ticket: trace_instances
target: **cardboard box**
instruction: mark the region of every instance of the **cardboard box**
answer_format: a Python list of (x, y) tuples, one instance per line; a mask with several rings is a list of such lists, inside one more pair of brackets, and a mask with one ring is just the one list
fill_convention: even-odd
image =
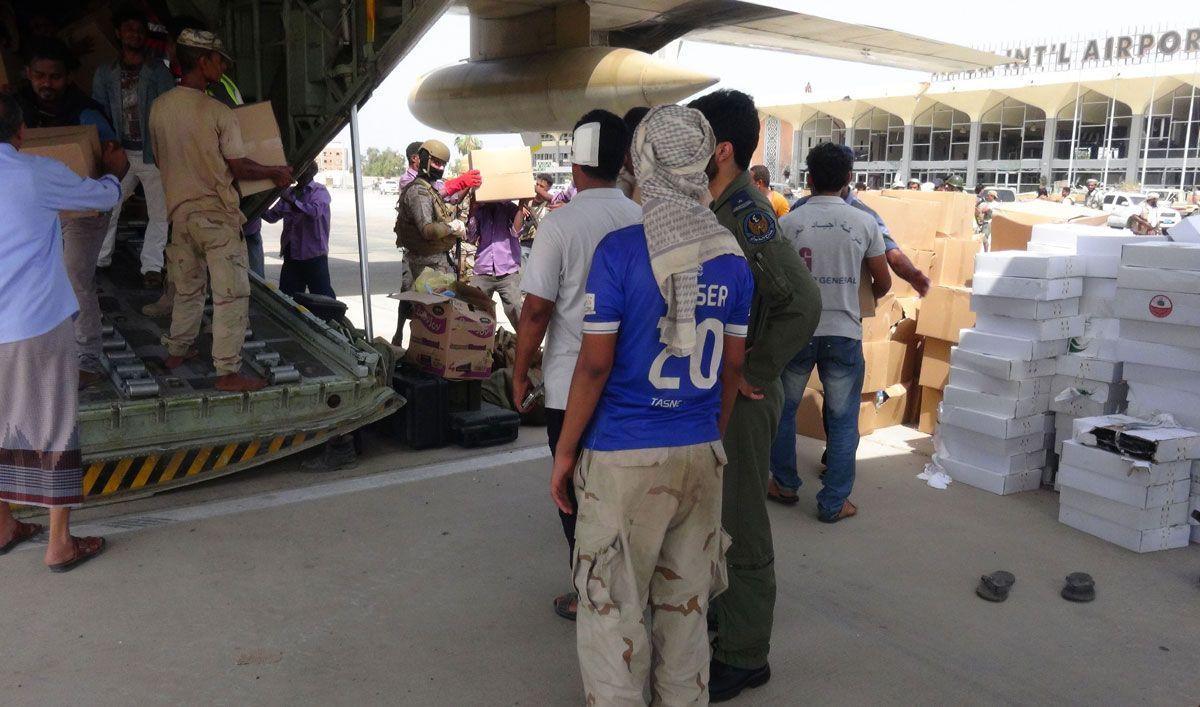
[(1062, 463), (1087, 470), (1091, 473), (1096, 474), (1127, 483), (1135, 483), (1146, 487), (1179, 482), (1187, 482), (1190, 491), (1191, 472), (1193, 461), (1188, 459), (1165, 462), (1158, 462), (1136, 459), (1093, 446), (1087, 446), (1075, 440), (1066, 440), (1063, 447)]
[[(270, 100), (239, 106), (233, 110), (238, 121), (247, 157), (265, 166), (283, 166), (289, 163), (284, 152), (280, 129)], [(276, 185), (269, 180), (238, 181), (238, 188), (243, 197), (276, 189)]]
[(1090, 317), (1085, 320), (1083, 336), (1070, 339), (1069, 352), (1086, 357), (1107, 360), (1120, 360), (1119, 333), (1119, 321), (1115, 319), (1109, 319)]
[(1182, 391), (1200, 395), (1200, 376), (1177, 370), (1137, 363), (1128, 363), (1123, 370), (1123, 379), (1132, 383), (1139, 383), (1160, 384), (1164, 381), (1170, 381), (1172, 386)]
[(1102, 318), (1114, 318), (1113, 303), (1116, 297), (1117, 282), (1115, 278), (1101, 278), (1085, 277), (1082, 293), (1080, 299), (1079, 313), (1084, 315)]
[(796, 423), (796, 430), (799, 435), (815, 439), (824, 440), (825, 436), (823, 425), (822, 409), (823, 405), (823, 396), (821, 392), (810, 388), (806, 388), (797, 410)]
[(898, 297), (896, 301), (900, 305), (904, 312), (906, 318), (911, 319), (915, 321), (919, 320), (919, 314), (922, 301), (922, 298), (915, 296), (911, 297)]
[[(914, 206), (918, 205), (925, 206), (932, 205), (936, 207), (933, 223), (936, 231), (948, 237), (968, 239), (974, 237), (975, 223), (974, 217), (976, 202), (976, 196), (962, 192), (929, 192), (901, 189), (889, 189), (881, 192), (883, 197), (902, 201)], [(884, 220), (891, 227), (891, 221)]]
[(1127, 243), (1122, 246), (1121, 263), (1125, 266), (1200, 271), (1200, 244), (1153, 241), (1145, 243)]
[(90, 14), (60, 30), (59, 37), (69, 47), (89, 47), (89, 52), (77, 54), (79, 65), (72, 74), (73, 82), (88, 96), (92, 95), (94, 74), (99, 67), (118, 61), (120, 48), (116, 41), (110, 11), (106, 9)]
[(1070, 339), (1042, 341), (987, 332), (973, 328), (963, 330), (958, 348), (966, 351), (1010, 359), (1029, 361), (1056, 357), (1067, 353), (1070, 347)]
[[(1068, 462), (1060, 460), (1059, 472), (1059, 481), (1063, 488), (1075, 488), (1120, 503), (1143, 509), (1154, 508), (1187, 501), (1190, 490), (1190, 481), (1173, 481), (1161, 484), (1145, 484), (1136, 479), (1132, 480), (1118, 479), (1074, 466)], [(1064, 443), (1063, 448), (1066, 453), (1069, 443)]]
[(975, 259), (975, 273), (997, 276), (1054, 279), (1083, 276), (1082, 261), (1075, 255), (1057, 255), (1045, 253), (1033, 253), (1017, 251), (980, 253)]
[(525, 147), (472, 150), (468, 156), (470, 168), (481, 171), (482, 183), (475, 191), (475, 199), (480, 202), (489, 201), (516, 200), (535, 197), (531, 157), (529, 149)]
[(1030, 242), (1033, 224), (1056, 220), (1056, 217), (998, 210), (993, 212), (991, 220), (991, 233), (989, 245), (991, 251), (1024, 251)]
[(1015, 399), (1054, 395), (1053, 376), (1013, 381), (993, 377), (963, 368), (949, 367), (949, 381), (953, 386), (966, 390)]
[(975, 270), (975, 258), (982, 250), (982, 243), (973, 239), (953, 238), (938, 238), (934, 248), (935, 257), (931, 277), (934, 284), (949, 286), (969, 286)]
[(1062, 391), (1050, 403), (1050, 410), (1058, 414), (1064, 414), (1079, 417), (1085, 417), (1116, 413), (1124, 408), (1126, 404), (1124, 396), (1105, 401), (1099, 401), (1075, 391)]
[(918, 318), (917, 333), (923, 336), (955, 343), (959, 342), (959, 333), (962, 329), (973, 327), (975, 320), (975, 315), (970, 308), (971, 289), (943, 286), (933, 286), (921, 305), (922, 315)]
[[(909, 248), (901, 248), (918, 270), (932, 277), (935, 261), (934, 252)], [(900, 278), (893, 273), (891, 293), (898, 298), (909, 298), (918, 296), (915, 290), (907, 281)]]
[[(872, 431), (903, 424), (909, 405), (911, 385), (896, 384), (883, 391), (884, 399), (882, 403), (878, 402), (879, 398), (877, 396), (870, 409)], [(864, 411), (860, 410), (860, 429), (862, 426), (861, 416)]]
[(1116, 383), (1122, 379), (1123, 365), (1121, 361), (1112, 361), (1083, 357), (1076, 354), (1066, 354), (1059, 357), (1056, 364), (1056, 377), (1061, 376), (1074, 380), (1084, 380), (1111, 383)]
[(1153, 290), (1129, 289), (1118, 287), (1114, 308), (1115, 313), (1121, 320), (1137, 320), (1191, 327), (1197, 327), (1196, 336), (1193, 340), (1200, 343), (1200, 294), (1186, 294), (1157, 289)]
[(894, 240), (908, 252), (914, 250), (933, 251), (938, 227), (942, 217), (942, 211), (938, 204), (925, 202), (917, 202), (885, 197), (876, 192), (866, 192), (858, 195), (861, 200), (875, 211), (882, 218)]
[(1200, 271), (1177, 269), (1127, 266), (1123, 265), (1118, 268), (1116, 280), (1118, 288), (1130, 290), (1148, 290), (1157, 292), (1191, 294), (1200, 294)]
[(0, 50), (0, 91), (9, 92), (13, 89), (21, 78), (21, 62), (7, 50)]
[(410, 319), (411, 337), (405, 360), (427, 372), (449, 379), (484, 380), (491, 375), (496, 323), (492, 316), (474, 309), (462, 300), (445, 296), (410, 291), (391, 295), (393, 299), (412, 303), (412, 314)]
[[(994, 437), (970, 430), (946, 422), (941, 425), (939, 433), (943, 442), (953, 436), (953, 444), (946, 448), (953, 454), (958, 448), (970, 445), (982, 453), (1005, 457), (1046, 450), (1052, 437), (1044, 432), (1036, 432), (1023, 436), (1007, 439)], [(969, 461), (966, 457), (960, 455), (959, 458)]]
[[(1044, 447), (1028, 451), (1019, 451), (1008, 454), (999, 454), (977, 444), (975, 439), (990, 439), (983, 435), (943, 423), (939, 430), (939, 438), (946, 451), (946, 456), (960, 462), (988, 471), (1000, 474), (1010, 474), (1044, 467), (1046, 463), (1046, 451)], [(1031, 435), (1026, 438), (1039, 437), (1038, 445), (1044, 445), (1045, 435)]]
[(879, 299), (876, 305), (874, 315), (862, 318), (862, 341), (867, 342), (887, 340), (891, 338), (892, 328), (905, 317), (903, 311), (894, 294), (890, 293)]
[[(81, 177), (96, 178), (100, 175), (100, 164), (101, 148), (96, 127), (92, 125), (33, 129), (29, 128), (24, 130), (21, 152), (37, 155), (60, 161)], [(59, 216), (64, 219), (70, 219), (96, 216), (100, 213), (96, 211), (62, 211)]]
[(926, 337), (921, 361), (919, 385), (933, 389), (942, 390), (948, 382), (950, 373), (950, 350), (952, 346), (950, 342)]
[(1012, 398), (967, 390), (957, 386), (952, 382), (943, 389), (943, 398), (945, 403), (956, 408), (976, 411), (999, 416), (1018, 418), (1025, 417), (1048, 411), (1050, 403), (1049, 393), (1026, 398)]
[(1041, 341), (1059, 341), (1083, 335), (1085, 318), (1081, 316), (1037, 320), (987, 314), (977, 315), (976, 330), (1010, 337)]
[(1106, 256), (1120, 258), (1122, 246), (1128, 243), (1144, 243), (1156, 241), (1165, 241), (1166, 237), (1156, 236), (1138, 236), (1127, 230), (1110, 228), (1106, 226), (1088, 226), (1075, 223), (1056, 223), (1054, 224), (1039, 224), (1034, 227), (1029, 250), (1033, 251), (1034, 243), (1061, 249), (1085, 256)]
[(1056, 300), (1037, 300), (1001, 297), (973, 294), (971, 298), (971, 306), (977, 315), (990, 314), (1027, 319), (1043, 320), (1075, 316), (1079, 314), (1080, 297)]
[(1072, 429), (1073, 436), (1080, 444), (1091, 447), (1100, 447), (1132, 457), (1161, 463), (1186, 461), (1191, 465), (1193, 479), (1200, 468), (1194, 461), (1200, 458), (1200, 432), (1188, 428), (1148, 426), (1146, 422), (1135, 417), (1123, 415), (1101, 416), (1075, 419)]
[(1185, 524), (1164, 528), (1144, 530), (1131, 529), (1076, 509), (1068, 505), (1060, 505), (1059, 520), (1063, 524), (1138, 553), (1186, 547), (1189, 541), (1190, 533), (1189, 526)]
[(1038, 490), (1041, 484), (1042, 470), (1039, 468), (1004, 474), (993, 472), (950, 458), (940, 460), (946, 472), (955, 481), (996, 494), (1005, 495), (1026, 491)]
[[(1159, 344), (1184, 348), (1194, 348), (1200, 345), (1200, 339), (1197, 338), (1200, 333), (1196, 327), (1130, 319), (1123, 319), (1119, 321), (1117, 339)], [(1120, 357), (1119, 352), (1114, 352), (1114, 357)]]
[[(859, 436), (867, 436), (880, 426), (889, 426), (900, 423), (905, 406), (905, 390), (903, 386), (894, 386), (890, 391), (896, 394), (889, 398), (881, 405), (877, 406), (875, 394), (864, 395), (860, 401), (859, 420)], [(822, 440), (826, 439), (822, 417), (823, 395), (820, 391), (810, 388), (806, 388), (797, 412), (796, 427), (798, 435)]]
[(951, 351), (951, 364), (956, 367), (965, 368), (979, 373), (1006, 380), (1025, 380), (1053, 375), (1056, 367), (1055, 359), (1049, 358), (1026, 360), (989, 355), (966, 350), (960, 347), (954, 347)]
[(1177, 425), (1200, 430), (1200, 396), (1171, 386), (1169, 382), (1165, 382), (1161, 385), (1137, 382), (1128, 384), (1127, 411), (1130, 415), (1149, 418), (1164, 412), (1169, 413), (1173, 416)]
[[(1127, 390), (1124, 384), (1120, 382), (1114, 383), (1101, 382), (1064, 375), (1057, 374), (1051, 378), (1051, 394), (1056, 396), (1065, 391), (1072, 389), (1095, 401), (1103, 403), (1113, 401), (1120, 403), (1124, 402)], [(1099, 414), (1111, 414), (1107, 412)]]
[(918, 430), (927, 434), (933, 434), (938, 425), (939, 413), (942, 401), (942, 390), (921, 386), (920, 391), (920, 408), (918, 420)]
[(1078, 297), (1082, 294), (1082, 277), (1047, 279), (1011, 277), (979, 274), (974, 277), (972, 289), (976, 294), (1024, 299), (1043, 300), (1057, 300)]
[(1138, 363), (1168, 368), (1200, 373), (1200, 348), (1195, 348), (1127, 339), (1119, 341), (1119, 359), (1127, 363)]
[(1142, 509), (1118, 503), (1074, 488), (1066, 487), (1060, 491), (1060, 504), (1106, 520), (1125, 528), (1140, 530), (1148, 530), (1179, 525), (1187, 522), (1188, 510), (1188, 503), (1176, 503), (1149, 509)]
[(1005, 439), (1024, 436), (1036, 433), (1044, 434), (1053, 431), (1053, 416), (1048, 413), (1039, 413), (1026, 417), (1014, 418), (1010, 416), (998, 415), (953, 406), (945, 401), (941, 407), (940, 421), (990, 436)]

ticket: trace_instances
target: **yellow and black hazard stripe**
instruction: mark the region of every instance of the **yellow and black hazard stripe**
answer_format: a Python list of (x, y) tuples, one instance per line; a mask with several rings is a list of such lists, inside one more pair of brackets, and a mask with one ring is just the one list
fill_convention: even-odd
[(263, 463), (279, 452), (304, 445), (322, 434), (300, 434), (261, 438), (220, 446), (212, 446), (183, 449), (158, 455), (119, 458), (93, 462), (85, 468), (83, 482), (84, 497), (91, 498), (106, 496), (124, 491), (144, 489), (191, 480), (231, 468)]

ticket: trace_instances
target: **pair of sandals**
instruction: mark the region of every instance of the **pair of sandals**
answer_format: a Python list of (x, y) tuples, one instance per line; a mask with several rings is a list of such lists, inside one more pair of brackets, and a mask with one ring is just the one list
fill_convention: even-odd
[[(1015, 583), (1016, 577), (1010, 572), (1001, 570), (982, 576), (975, 592), (979, 597), (991, 602), (1002, 602), (1006, 600), (1012, 587)], [(1089, 574), (1081, 572), (1075, 572), (1068, 575), (1065, 580), (1065, 585), (1059, 594), (1066, 600), (1079, 603), (1091, 602), (1096, 598), (1095, 583), (1093, 578)]]
[[(65, 573), (101, 554), (106, 548), (106, 542), (104, 538), (96, 537), (71, 537), (73, 549), (73, 557), (69, 560), (48, 566), (50, 571), (56, 573)], [(0, 555), (6, 555), (23, 543), (31, 540), (41, 534), (46, 529), (41, 524), (17, 522), (15, 534), (11, 540), (0, 548)]]

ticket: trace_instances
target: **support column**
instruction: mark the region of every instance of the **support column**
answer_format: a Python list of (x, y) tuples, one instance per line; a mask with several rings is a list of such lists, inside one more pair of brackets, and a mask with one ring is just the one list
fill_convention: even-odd
[(1132, 183), (1140, 180), (1139, 176), (1142, 157), (1144, 152), (1143, 139), (1145, 132), (1146, 114), (1134, 114), (1131, 118), (1131, 125), (1128, 143), (1124, 181)]
[(852, 150), (855, 149), (855, 129), (851, 127), (847, 127), (844, 132), (845, 145), (851, 147)]
[(979, 146), (981, 135), (981, 123), (977, 121), (970, 122), (969, 137), (969, 142), (967, 164), (967, 172), (965, 176), (966, 190), (972, 190), (976, 187), (978, 167), (979, 151)]
[(1056, 117), (1047, 117), (1044, 121), (1044, 131), (1042, 153), (1040, 163), (1040, 171), (1044, 182), (1048, 190), (1052, 187), (1053, 181), (1052, 161), (1054, 157), (1057, 123)]
[(911, 178), (911, 167), (913, 150), (914, 128), (913, 124), (904, 124), (902, 154), (898, 174), (898, 179), (906, 181)]
[(354, 186), (356, 209), (356, 220), (359, 254), (360, 283), (362, 292), (364, 313), (364, 328), (368, 341), (373, 339), (373, 322), (369, 273), (368, 244), (366, 232), (361, 152), (357, 104), (352, 104), (349, 112)]

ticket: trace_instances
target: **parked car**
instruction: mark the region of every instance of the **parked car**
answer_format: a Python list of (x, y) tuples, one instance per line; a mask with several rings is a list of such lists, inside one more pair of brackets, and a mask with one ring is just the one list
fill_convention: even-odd
[(997, 195), (997, 201), (1007, 203), (1016, 202), (1018, 199), (1017, 191), (1011, 187), (998, 185), (985, 187), (984, 191), (980, 194), (984, 194), (988, 191), (995, 191)]
[(387, 195), (398, 195), (400, 190), (399, 183), (399, 179), (385, 179), (380, 186), (380, 193)]
[[(1102, 201), (1102, 210), (1109, 214), (1107, 224), (1113, 228), (1126, 228), (1129, 221), (1129, 217), (1140, 214), (1142, 206), (1146, 199), (1146, 194), (1127, 192), (1109, 192), (1104, 195)], [(1177, 224), (1180, 220), (1180, 214), (1160, 199), (1160, 221), (1159, 226), (1166, 228)]]

